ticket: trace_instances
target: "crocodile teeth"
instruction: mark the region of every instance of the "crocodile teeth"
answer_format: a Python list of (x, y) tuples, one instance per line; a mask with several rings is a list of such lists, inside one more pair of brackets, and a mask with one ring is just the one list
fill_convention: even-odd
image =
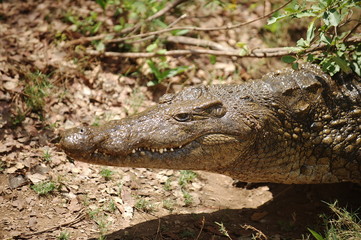
[[(174, 148), (163, 148), (157, 149), (155, 148), (145, 147), (143, 148), (136, 148), (132, 150), (132, 152), (133, 154), (137, 152), (140, 152), (141, 155), (145, 155), (145, 151), (150, 151), (154, 153), (154, 152), (158, 152), (162, 154), (163, 153), (169, 151), (173, 152), (174, 150)], [(182, 145), (178, 147), (178, 148), (182, 148)]]

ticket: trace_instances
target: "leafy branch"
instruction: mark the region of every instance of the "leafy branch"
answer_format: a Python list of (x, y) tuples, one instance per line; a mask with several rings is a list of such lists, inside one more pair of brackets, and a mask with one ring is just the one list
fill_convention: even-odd
[[(326, 0), (314, 1), (310, 0), (313, 4), (309, 6), (305, 2), (295, 4), (292, 8), (287, 8), (284, 13), (269, 20), (267, 24), (272, 24), (285, 19), (290, 19), (311, 18), (307, 31), (306, 39), (300, 38), (297, 42), (297, 47), (302, 49), (295, 57), (285, 56), (282, 60), (288, 63), (292, 63), (293, 67), (297, 67), (297, 59), (305, 59), (310, 62), (319, 64), (324, 71), (332, 75), (342, 71), (348, 74), (354, 72), (361, 77), (361, 55), (360, 34), (354, 34), (361, 24), (360, 19), (352, 19), (353, 13), (356, 8), (360, 8), (361, 4), (358, 0), (333, 0), (335, 1)], [(313, 53), (315, 44), (322, 46), (322, 52)], [(341, 27), (345, 28), (345, 26), (352, 23), (356, 24), (352, 27), (345, 31)]]
[[(361, 35), (356, 33), (361, 24), (359, 19), (352, 19), (354, 11), (360, 8), (360, 2), (356, 0), (328, 0), (288, 1), (272, 11), (262, 16), (249, 21), (224, 26), (207, 28), (190, 26), (174, 26), (187, 17), (185, 13), (169, 25), (161, 21), (160, 17), (173, 10), (187, 0), (176, 0), (167, 4), (151, 15), (134, 25), (126, 27), (116, 33), (85, 37), (67, 42), (64, 46), (69, 47), (74, 45), (98, 42), (96, 50), (88, 48), (84, 51), (87, 55), (126, 58), (148, 58), (170, 56), (207, 55), (243, 58), (247, 57), (254, 58), (281, 57), (284, 62), (291, 63), (294, 68), (298, 68), (298, 62), (304, 60), (319, 64), (324, 71), (332, 75), (341, 71), (348, 73), (354, 72), (361, 76)], [(268, 25), (276, 24), (281, 21), (306, 18), (310, 21), (305, 38), (300, 38), (295, 46), (276, 48), (249, 49), (246, 43), (240, 43), (233, 47), (225, 46), (214, 41), (185, 36), (181, 36), (195, 31), (202, 32), (228, 30), (241, 27), (269, 17)], [(186, 70), (184, 66), (172, 69), (168, 68), (161, 70), (161, 66), (153, 61), (147, 61), (148, 65), (159, 83), (165, 78), (178, 74)], [(107, 51), (107, 46), (134, 44), (144, 42), (146, 49), (139, 48), (130, 52), (128, 48), (117, 51)], [(171, 50), (165, 49), (163, 45), (168, 42), (197, 46), (192, 48)], [(113, 1), (107, 0), (97, 0), (98, 4), (104, 9)], [(165, 62), (165, 57), (160, 61)]]

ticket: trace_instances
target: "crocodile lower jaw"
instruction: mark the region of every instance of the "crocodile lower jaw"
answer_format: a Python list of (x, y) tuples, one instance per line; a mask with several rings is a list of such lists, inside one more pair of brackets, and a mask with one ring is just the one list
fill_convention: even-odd
[(234, 142), (239, 142), (239, 139), (231, 135), (215, 133), (210, 134), (204, 135), (193, 140), (189, 142), (184, 143), (178, 146), (164, 147), (137, 147), (123, 152), (116, 153), (112, 153), (100, 148), (95, 150), (92, 155), (96, 155), (98, 156), (102, 155), (107, 156), (115, 156), (117, 155), (125, 157), (126, 156), (132, 157), (134, 158), (142, 156), (153, 156), (153, 157), (166, 155), (179, 154), (180, 152), (184, 153), (202, 145), (203, 146), (212, 146), (217, 145)]

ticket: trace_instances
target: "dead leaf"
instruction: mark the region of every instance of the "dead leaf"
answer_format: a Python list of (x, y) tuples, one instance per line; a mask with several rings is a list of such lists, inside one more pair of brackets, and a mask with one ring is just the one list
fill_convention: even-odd
[(28, 227), (31, 229), (29, 230), (35, 231), (36, 229), (37, 221), (37, 217), (30, 217), (28, 224)]
[(76, 212), (80, 210), (81, 210), (82, 206), (79, 203), (78, 199), (76, 198), (72, 198), (69, 205), (68, 204), (68, 209), (72, 212)]
[(47, 179), (47, 176), (37, 173), (33, 173), (35, 174), (28, 174), (26, 175), (29, 180), (34, 184), (38, 183)]
[(22, 211), (24, 208), (25, 203), (23, 199), (18, 199), (12, 202), (12, 206), (15, 207), (20, 211)]
[(9, 187), (12, 189), (14, 189), (24, 185), (27, 184), (27, 180), (22, 175), (18, 175), (10, 174), (9, 177)]
[(13, 79), (12, 81), (6, 81), (3, 85), (3, 87), (7, 90), (11, 91), (16, 89), (18, 87), (18, 83), (17, 79)]

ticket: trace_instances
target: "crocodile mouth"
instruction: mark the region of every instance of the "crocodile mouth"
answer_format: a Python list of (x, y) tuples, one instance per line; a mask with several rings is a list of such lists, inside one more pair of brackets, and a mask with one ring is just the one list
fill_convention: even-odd
[(139, 147), (124, 151), (123, 153), (119, 152), (120, 153), (112, 153), (110, 152), (105, 149), (100, 148), (96, 148), (89, 154), (92, 156), (98, 156), (98, 157), (102, 155), (107, 156), (121, 155), (126, 156), (141, 156), (158, 154), (160, 155), (173, 153), (177, 153), (177, 152), (192, 148), (192, 145), (198, 141), (194, 140), (193, 141), (174, 147)]
[[(185, 142), (177, 146), (155, 147), (141, 147), (143, 146), (132, 148), (127, 150), (122, 153), (118, 153), (121, 155), (135, 157), (139, 156), (154, 155), (158, 155), (177, 154), (180, 152), (186, 153), (191, 150), (200, 146), (200, 145), (205, 146), (210, 146), (237, 142), (241, 141), (237, 137), (230, 135), (223, 134), (217, 133), (211, 133), (213, 134), (208, 134), (194, 139), (188, 142)], [(102, 154), (107, 155), (116, 155), (111, 153), (110, 153), (105, 150), (97, 147), (93, 153), (96, 155)]]
[(133, 149), (131, 151), (129, 155), (137, 155), (144, 156), (147, 154), (171, 154), (176, 153), (180, 151), (183, 151), (190, 148), (196, 141), (197, 140), (195, 140), (176, 147), (150, 148), (152, 147), (141, 147)]

